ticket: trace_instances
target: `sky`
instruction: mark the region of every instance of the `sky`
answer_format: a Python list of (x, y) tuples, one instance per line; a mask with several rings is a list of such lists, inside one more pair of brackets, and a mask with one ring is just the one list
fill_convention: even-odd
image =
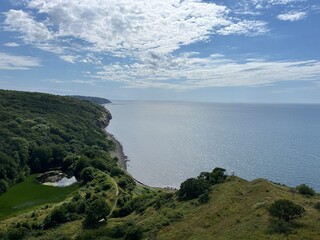
[(64, 0), (0, 0), (0, 89), (6, 89), (44, 92), (62, 95), (81, 95), (105, 97), (112, 100), (161, 100), (223, 102), (286, 103), (320, 103), (320, 0), (207, 0)]

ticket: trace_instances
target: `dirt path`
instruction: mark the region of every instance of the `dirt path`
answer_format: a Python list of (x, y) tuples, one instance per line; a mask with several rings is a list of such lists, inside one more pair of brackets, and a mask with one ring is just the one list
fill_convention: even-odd
[(115, 178), (111, 178), (115, 186), (116, 192), (116, 198), (114, 202), (111, 210), (108, 216), (106, 217), (110, 217), (115, 209), (117, 205), (119, 193), (119, 190), (117, 182), (113, 179)]

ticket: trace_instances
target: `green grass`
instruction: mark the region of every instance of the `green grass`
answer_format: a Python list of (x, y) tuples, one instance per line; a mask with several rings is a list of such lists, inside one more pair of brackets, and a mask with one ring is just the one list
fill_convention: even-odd
[(48, 203), (54, 203), (59, 202), (65, 199), (68, 194), (79, 188), (79, 184), (74, 184), (70, 186), (66, 187), (59, 187), (47, 186), (39, 184), (36, 180), (36, 175), (31, 175), (24, 181), (11, 187), (8, 192), (0, 196), (0, 219), (3, 219), (11, 215), (22, 212), (35, 206)]

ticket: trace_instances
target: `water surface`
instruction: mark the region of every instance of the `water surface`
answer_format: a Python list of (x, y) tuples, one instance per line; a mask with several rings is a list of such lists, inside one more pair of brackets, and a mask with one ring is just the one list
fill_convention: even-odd
[(237, 175), (249, 180), (262, 177), (291, 186), (306, 183), (320, 192), (320, 105), (269, 104), (229, 104), (131, 101), (117, 101), (111, 104), (106, 105), (114, 117), (107, 129), (123, 144), (125, 153), (129, 157), (128, 170), (137, 179), (151, 186), (169, 186), (178, 187), (186, 178), (196, 176), (202, 171), (210, 171), (216, 167), (226, 168), (229, 173), (233, 172)]

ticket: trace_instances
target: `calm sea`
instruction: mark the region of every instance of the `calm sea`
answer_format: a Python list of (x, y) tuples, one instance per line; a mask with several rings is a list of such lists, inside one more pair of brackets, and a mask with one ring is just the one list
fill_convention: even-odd
[(129, 156), (128, 170), (135, 178), (150, 186), (168, 186), (179, 187), (181, 182), (190, 177), (194, 177), (203, 171), (210, 171), (216, 167), (223, 167), (229, 172), (249, 180), (257, 178), (264, 178), (291, 186), (305, 183), (320, 191), (320, 105), (268, 104), (225, 104), (203, 103), (165, 102), (123, 101), (117, 101), (106, 106), (112, 114), (113, 118), (107, 129), (123, 144), (125, 154)]

